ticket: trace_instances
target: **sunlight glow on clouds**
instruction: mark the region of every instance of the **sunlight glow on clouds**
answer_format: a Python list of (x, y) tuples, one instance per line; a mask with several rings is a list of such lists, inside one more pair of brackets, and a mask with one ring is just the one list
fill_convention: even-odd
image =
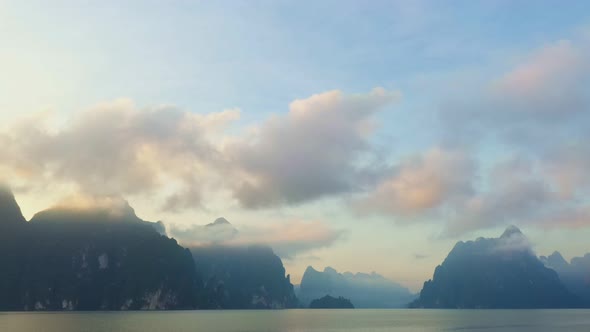
[[(184, 2), (178, 3), (90, 2), (35, 3), (7, 1), (0, 11), (0, 136), (0, 181), (10, 184), (29, 215), (59, 200), (60, 195), (94, 197), (98, 206), (103, 197), (130, 200), (139, 211), (159, 218), (160, 212), (186, 243), (217, 239), (238, 243), (270, 243), (285, 255), (328, 256), (336, 262), (355, 262), (367, 269), (373, 263), (349, 259), (348, 254), (362, 250), (384, 261), (390, 259), (391, 243), (417, 243), (410, 251), (426, 257), (418, 264), (433, 264), (455, 239), (515, 224), (535, 230), (590, 232), (590, 42), (587, 1), (571, 1), (557, 12), (552, 3), (466, 2), (457, 7), (443, 2), (418, 1), (382, 2), (342, 1), (307, 3), (272, 2), (254, 6), (245, 1), (236, 11), (233, 2)], [(240, 235), (228, 240), (225, 233), (203, 235), (201, 225), (218, 215), (239, 217)]]
[(402, 161), (398, 167), (394, 168), (392, 176), (381, 183), (373, 193), (359, 203), (359, 209), (363, 212), (374, 212), (409, 217), (440, 207), (446, 203), (468, 195), (473, 191), (472, 180), (474, 173), (474, 164), (464, 153), (457, 151), (446, 151), (439, 148), (434, 148), (419, 156), (414, 156)]
[(274, 116), (255, 129), (252, 134), (246, 137), (241, 137), (227, 145), (223, 152), (228, 158), (228, 163), (237, 175), (237, 181), (232, 186), (233, 193), (244, 207), (253, 208), (309, 201), (326, 196), (358, 190), (360, 179), (364, 170), (357, 168), (355, 162), (372, 150), (369, 140), (372, 131), (372, 116), (386, 106), (397, 101), (401, 97), (398, 91), (389, 92), (381, 88), (376, 88), (367, 94), (357, 95), (346, 95), (339, 91), (331, 91), (314, 95), (309, 98), (294, 101), (290, 104), (289, 113), (284, 116)]

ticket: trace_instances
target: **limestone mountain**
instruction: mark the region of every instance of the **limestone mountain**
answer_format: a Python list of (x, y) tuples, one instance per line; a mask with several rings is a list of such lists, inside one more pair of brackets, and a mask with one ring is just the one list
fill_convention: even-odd
[(572, 294), (563, 284), (555, 271), (548, 268), (535, 256), (527, 239), (518, 228), (511, 226), (498, 238), (479, 238), (474, 241), (458, 242), (448, 255), (441, 265), (437, 266), (432, 280), (425, 282), (419, 298), (411, 304), (412, 307), (433, 308), (565, 308), (580, 307), (582, 304), (579, 298)]
[(2, 271), (0, 278), (0, 310), (90, 310), (187, 309), (200, 307), (198, 301), (202, 286), (189, 251), (178, 245), (176, 241), (158, 233), (155, 228), (158, 224), (145, 222), (137, 217), (130, 207), (124, 206), (123, 213), (112, 213), (105, 208), (63, 208), (50, 209), (39, 213), (29, 222), (24, 221), (12, 196), (4, 193), (0, 196), (0, 224), (14, 223), (15, 217), (20, 227), (1, 231), (5, 238), (0, 244), (0, 264)]
[(8, 189), (0, 185), (0, 233), (3, 233), (3, 229), (18, 227), (23, 225), (26, 221), (21, 212), (21, 210), (12, 192)]
[(291, 308), (297, 307), (298, 303), (289, 275), (285, 275), (285, 271), (282, 261), (269, 247), (259, 246), (231, 246), (213, 245), (202, 247), (195, 247), (191, 249), (197, 268), (204, 281), (205, 293), (205, 307), (213, 309), (268, 309)]

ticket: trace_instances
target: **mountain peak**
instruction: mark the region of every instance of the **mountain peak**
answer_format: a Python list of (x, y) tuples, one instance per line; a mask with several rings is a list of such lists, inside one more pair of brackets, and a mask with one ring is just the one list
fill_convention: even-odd
[(506, 238), (511, 237), (515, 235), (519, 235), (522, 236), (523, 234), (519, 228), (513, 225), (509, 225), (503, 233), (500, 238)]
[(333, 268), (329, 266), (328, 266), (324, 268), (324, 273), (333, 274), (338, 274), (337, 270), (336, 270)]
[(127, 201), (121, 198), (101, 197), (76, 197), (58, 204), (48, 209), (36, 213), (31, 220), (31, 222), (90, 222), (94, 223), (115, 222), (134, 223), (143, 221), (136, 215), (135, 210), (131, 207)]
[(561, 254), (560, 252), (556, 251), (555, 251), (550, 255), (548, 256), (546, 260), (547, 264), (553, 267), (560, 267), (568, 265), (568, 263)]
[(226, 219), (222, 217), (219, 217), (212, 223), (205, 225), (208, 226), (214, 226), (227, 225), (231, 225), (231, 223)]
[(309, 273), (313, 273), (316, 272), (316, 273), (319, 271), (315, 270), (311, 265), (307, 267), (304, 273), (304, 275)]
[(20, 208), (11, 190), (7, 187), (0, 185), (0, 224), (8, 224), (12, 225), (27, 222), (23, 216)]

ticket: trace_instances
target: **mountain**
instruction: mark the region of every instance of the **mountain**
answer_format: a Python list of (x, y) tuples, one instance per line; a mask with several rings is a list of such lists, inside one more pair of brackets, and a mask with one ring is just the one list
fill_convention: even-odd
[(350, 300), (342, 297), (335, 298), (331, 296), (327, 295), (319, 299), (316, 299), (310, 302), (309, 309), (354, 309), (354, 306)]
[(474, 241), (458, 242), (441, 265), (437, 266), (432, 280), (425, 282), (419, 297), (410, 307), (433, 308), (567, 308), (582, 306), (580, 299), (571, 293), (560, 280), (556, 272), (548, 268), (535, 256), (527, 239), (518, 228), (511, 226), (498, 238), (479, 238)]
[(110, 224), (145, 225), (149, 225), (161, 235), (166, 235), (166, 231), (165, 226), (162, 221), (155, 222), (151, 222), (140, 219), (136, 214), (134, 209), (129, 205), (127, 201), (120, 199), (108, 199), (104, 201), (100, 201), (80, 206), (58, 206), (39, 212), (33, 216), (30, 223), (48, 223), (68, 227), (72, 224), (77, 224), (81, 223), (88, 224)]
[(12, 192), (8, 189), (0, 185), (0, 234), (5, 233), (4, 230), (10, 229), (24, 225), (26, 221), (22, 214), (20, 209)]
[(298, 303), (288, 274), (286, 277), (282, 261), (269, 247), (257, 246), (247, 246), (243, 247), (214, 245), (212, 246), (190, 248), (197, 268), (204, 281), (205, 289), (205, 307), (215, 309), (269, 309), (292, 308), (297, 307)]
[(548, 267), (554, 269), (558, 274), (560, 278), (568, 289), (573, 293), (581, 298), (584, 302), (584, 306), (590, 307), (590, 253), (585, 254), (583, 257), (575, 257), (568, 263), (559, 252), (556, 251), (548, 257), (542, 256), (540, 258), (543, 263)]
[(198, 299), (202, 291), (202, 283), (196, 271), (194, 262), (189, 251), (178, 245), (175, 240), (162, 235), (156, 229), (162, 224), (146, 222), (140, 219), (126, 203), (113, 210), (108, 207), (56, 208), (43, 211), (34, 216), (30, 222), (25, 222), (12, 196), (4, 193), (0, 195), (0, 225), (14, 223), (21, 226), (1, 231), (5, 238), (0, 244), (0, 264), (2, 271), (0, 278), (0, 310), (96, 310), (189, 309), (199, 307)]
[(408, 289), (375, 273), (368, 274), (364, 273), (358, 273), (354, 274), (349, 272), (341, 274), (332, 268), (326, 267), (322, 273), (309, 266), (304, 273), (297, 295), (303, 305), (306, 306), (314, 299), (320, 298), (326, 295), (349, 298), (354, 303), (357, 308), (399, 308), (407, 306), (406, 305), (416, 297)]
[(226, 219), (222, 217), (221, 217), (219, 218), (218, 218), (212, 223), (205, 225), (207, 227), (213, 227), (226, 225), (232, 227), (233, 229), (233, 227), (230, 222)]

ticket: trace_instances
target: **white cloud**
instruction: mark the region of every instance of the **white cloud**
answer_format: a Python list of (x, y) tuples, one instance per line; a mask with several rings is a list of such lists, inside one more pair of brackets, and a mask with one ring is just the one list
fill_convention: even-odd
[(58, 182), (74, 184), (81, 192), (99, 195), (119, 195), (148, 194), (176, 183), (182, 189), (175, 193), (170, 206), (199, 206), (203, 180), (209, 173), (219, 154), (207, 138), (222, 129), (225, 125), (239, 117), (239, 110), (231, 110), (205, 115), (199, 115), (168, 106), (139, 109), (129, 100), (118, 100), (113, 102), (101, 104), (77, 114), (57, 128), (38, 118), (32, 118), (22, 121), (0, 134), (2, 166), (14, 181), (46, 182)]
[(342, 236), (343, 232), (332, 228), (320, 221), (306, 221), (292, 220), (272, 223), (266, 226), (247, 226), (235, 228), (233, 225), (224, 223), (203, 225), (194, 225), (186, 229), (174, 228), (170, 230), (171, 235), (177, 239), (183, 246), (198, 246), (221, 245), (235, 246), (262, 245), (270, 246), (281, 258), (291, 258), (297, 255), (311, 250), (330, 246)]
[(240, 109), (231, 109), (203, 115), (189, 112), (170, 106), (137, 108), (131, 100), (123, 99), (98, 105), (73, 115), (55, 126), (55, 119), (47, 116), (27, 118), (0, 131), (0, 155), (3, 160), (0, 169), (13, 185), (26, 184), (58, 183), (69, 185), (81, 192), (96, 195), (169, 195), (161, 205), (168, 211), (177, 211), (189, 208), (202, 208), (208, 197), (204, 191), (229, 192), (246, 208), (299, 203), (358, 189), (366, 172), (371, 172), (370, 167), (357, 166), (359, 159), (373, 151), (369, 141), (373, 132), (372, 115), (400, 98), (400, 92), (375, 88), (368, 94), (346, 95), (339, 91), (330, 91), (292, 102), (287, 115), (276, 115), (249, 131), (232, 137), (223, 130), (240, 116)]
[(378, 87), (368, 94), (354, 95), (346, 95), (339, 91), (331, 91), (311, 96), (310, 98), (294, 101), (290, 104), (289, 113), (283, 116), (275, 116), (254, 129), (249, 136), (240, 138), (226, 145), (223, 151), (234, 174), (232, 188), (234, 195), (244, 207), (253, 208), (305, 202), (325, 196), (356, 190), (363, 172), (368, 170), (357, 167), (358, 160), (373, 150), (368, 140), (373, 130), (372, 115), (400, 98), (400, 93), (396, 91), (390, 92)]

